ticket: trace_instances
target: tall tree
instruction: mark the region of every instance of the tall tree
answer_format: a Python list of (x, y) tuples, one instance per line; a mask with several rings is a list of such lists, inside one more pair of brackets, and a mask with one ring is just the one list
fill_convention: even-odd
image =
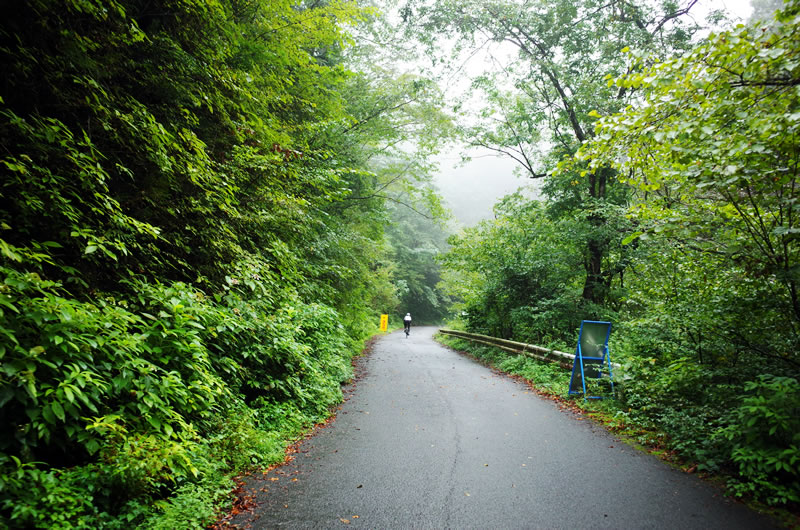
[[(718, 318), (714, 329), (734, 344), (756, 355), (798, 367), (797, 346), (800, 342), (800, 252), (798, 248), (798, 176), (796, 136), (800, 126), (800, 102), (796, 88), (800, 83), (798, 64), (797, 6), (791, 6), (780, 12), (770, 31), (759, 25), (713, 36), (685, 56), (618, 78), (616, 87), (638, 90), (643, 102), (599, 122), (595, 139), (578, 153), (594, 169), (612, 165), (642, 194), (635, 214), (641, 223), (641, 230), (630, 237), (664, 236), (706, 266), (713, 262), (719, 276), (727, 279), (727, 285), (718, 286), (717, 306), (724, 302), (736, 319)], [(749, 286), (746, 295), (738, 288), (745, 283)]]
[(595, 0), (550, 2), (472, 1), (408, 2), (402, 13), (417, 35), (435, 49), (437, 34), (455, 35), (459, 42), (456, 50), (480, 48), (499, 42), (515, 50), (516, 59), (496, 58), (500, 68), (497, 75), (479, 77), (474, 88), (486, 93), (486, 105), (478, 114), (478, 125), (465, 129), (466, 137), (473, 143), (513, 157), (531, 178), (549, 178), (545, 190), (556, 202), (556, 208), (579, 209), (589, 228), (583, 241), (585, 279), (581, 295), (588, 301), (601, 304), (606, 298), (612, 279), (625, 265), (609, 259), (610, 234), (602, 226), (607, 222), (605, 202), (618, 203), (626, 199), (624, 190), (616, 191), (615, 171), (610, 167), (580, 176), (580, 171), (568, 177), (549, 177), (557, 161), (574, 153), (580, 144), (593, 136), (594, 111), (609, 112), (623, 107), (626, 91), (606, 83), (606, 75), (617, 76), (627, 71), (629, 64), (622, 52), (626, 47), (654, 50), (667, 54), (686, 46), (694, 26), (685, 24), (682, 18), (695, 4), (696, 0), (680, 5), (673, 2), (636, 4), (623, 1), (603, 2)]

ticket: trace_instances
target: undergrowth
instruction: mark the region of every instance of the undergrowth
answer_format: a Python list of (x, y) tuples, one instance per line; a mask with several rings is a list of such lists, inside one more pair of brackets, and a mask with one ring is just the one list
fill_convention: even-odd
[(0, 312), (0, 329), (7, 339), (0, 382), (0, 418), (5, 428), (0, 434), (0, 526), (22, 528), (201, 528), (211, 523), (234, 489), (231, 477), (246, 470), (283, 461), (285, 446), (314, 424), (328, 418), (330, 407), (342, 400), (340, 384), (352, 378), (351, 358), (360, 346), (346, 335), (333, 308), (305, 303), (289, 292), (277, 301), (248, 288), (235, 287), (211, 297), (188, 285), (135, 284), (136, 299), (123, 301), (106, 294), (89, 303), (71, 298), (60, 284), (0, 267), (5, 276), (2, 291), (5, 310)]

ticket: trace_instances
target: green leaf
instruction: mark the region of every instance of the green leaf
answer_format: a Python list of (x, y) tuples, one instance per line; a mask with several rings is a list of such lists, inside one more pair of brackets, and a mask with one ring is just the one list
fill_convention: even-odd
[(50, 424), (55, 424), (56, 422), (55, 418), (53, 414), (51, 405), (46, 405), (41, 409), (42, 413), (42, 417)]
[(57, 418), (63, 422), (65, 419), (65, 414), (63, 409), (61, 405), (58, 401), (53, 401), (50, 405), (53, 413)]
[(147, 418), (148, 423), (156, 429), (160, 431), (162, 424), (160, 420), (157, 416), (152, 415), (148, 415)]
[(96, 439), (92, 438), (93, 439), (89, 439), (86, 443), (85, 446), (87, 450), (90, 454), (94, 454), (100, 449), (100, 445), (98, 441)]
[(634, 241), (636, 239), (643, 235), (643, 232), (639, 231), (641, 232), (636, 232), (624, 238), (621, 242), (622, 245), (627, 245)]

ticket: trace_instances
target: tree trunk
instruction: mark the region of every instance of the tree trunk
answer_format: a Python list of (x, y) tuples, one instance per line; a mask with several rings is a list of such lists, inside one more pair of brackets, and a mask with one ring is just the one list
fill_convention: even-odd
[(582, 299), (599, 304), (604, 300), (605, 286), (603, 280), (602, 263), (604, 252), (598, 241), (590, 240), (587, 246), (588, 255), (585, 261), (586, 278), (582, 294)]
[[(607, 238), (598, 234), (591, 234), (587, 242), (587, 255), (584, 261), (586, 273), (586, 277), (582, 295), (583, 299), (600, 305), (605, 300), (606, 290), (605, 276), (602, 270), (603, 261), (608, 249), (608, 243)], [(604, 199), (606, 194), (606, 188), (609, 170), (604, 168), (589, 176), (589, 195), (593, 200)], [(587, 219), (593, 228), (600, 228), (605, 222), (605, 218), (602, 213), (595, 212)]]

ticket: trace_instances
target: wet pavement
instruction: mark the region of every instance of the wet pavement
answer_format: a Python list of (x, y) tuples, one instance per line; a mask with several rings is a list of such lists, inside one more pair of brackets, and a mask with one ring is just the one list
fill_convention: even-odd
[(335, 420), (299, 445), (294, 460), (265, 474), (249, 476), (244, 490), (255, 499), (255, 507), (234, 517), (230, 523), (241, 528), (467, 528), (615, 528), (738, 529), (771, 528), (771, 521), (722, 496), (719, 490), (621, 442), (596, 425), (540, 397), (521, 384), (431, 340), (436, 328), (413, 328), (409, 339), (400, 331), (383, 336), (360, 362), (363, 376), (353, 385)]

